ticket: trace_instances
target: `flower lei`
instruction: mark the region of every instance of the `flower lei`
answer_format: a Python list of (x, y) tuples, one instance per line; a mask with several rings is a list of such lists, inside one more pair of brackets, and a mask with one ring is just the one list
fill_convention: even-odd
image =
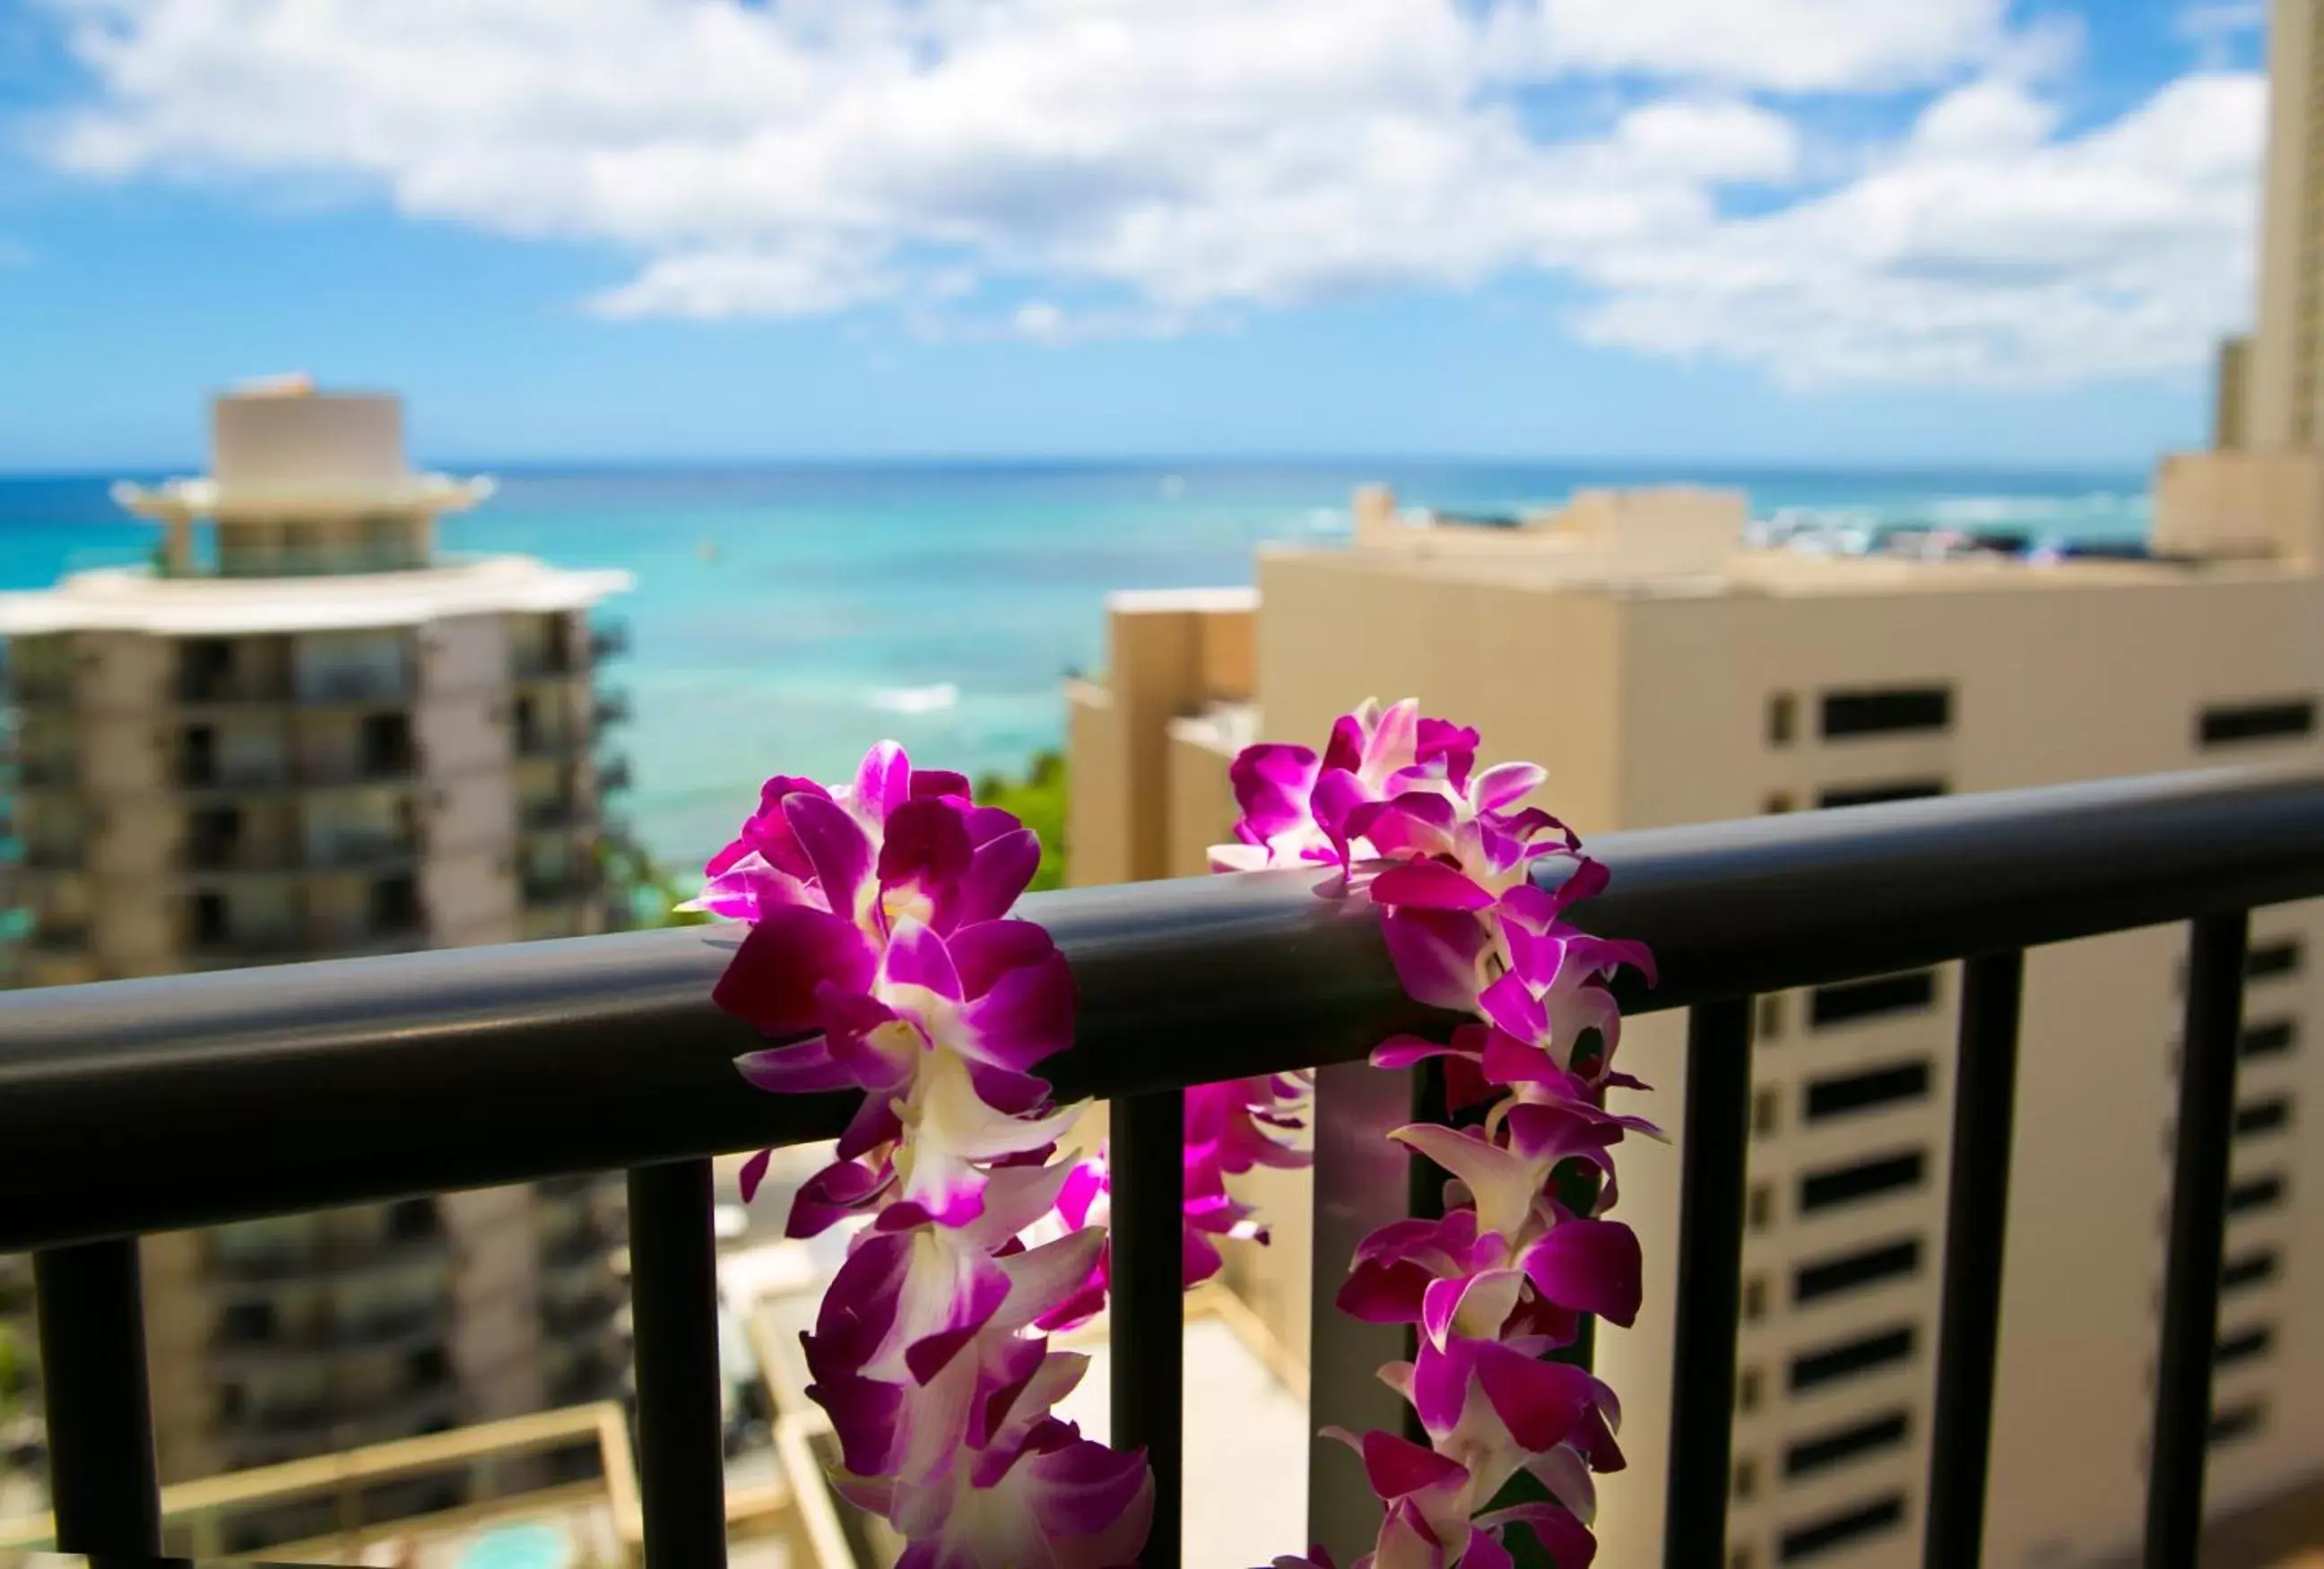
[[(973, 804), (962, 775), (915, 769), (892, 742), (872, 749), (849, 786), (772, 778), (735, 841), (710, 861), (696, 907), (750, 926), (713, 998), (768, 1036), (808, 1038), (738, 1059), (750, 1083), (775, 1093), (865, 1092), (831, 1164), (800, 1187), (787, 1230), (808, 1237), (847, 1220), (859, 1225), (804, 1347), (843, 1454), (834, 1486), (907, 1537), (899, 1569), (1110, 1569), (1134, 1563), (1150, 1524), (1152, 1484), (1141, 1453), (1116, 1454), (1051, 1414), (1088, 1365), (1045, 1338), (1098, 1312), (1108, 1285), (1106, 1158), (1056, 1158), (1079, 1107), (1057, 1108), (1034, 1066), (1071, 1042), (1075, 992), (1063, 957), (1040, 927), (1008, 915), (1038, 863), (1038, 842), (1010, 814)], [(1400, 980), (1416, 1000), (1475, 1014), (1445, 1045), (1397, 1036), (1372, 1054), (1387, 1068), (1443, 1057), (1452, 1111), (1484, 1108), (1477, 1126), (1410, 1126), (1391, 1135), (1452, 1173), (1444, 1217), (1388, 1225), (1363, 1244), (1338, 1304), (1360, 1319), (1419, 1325), (1416, 1360), (1381, 1371), (1415, 1405), (1430, 1447), (1386, 1433), (1349, 1435), (1387, 1512), (1378, 1547), (1352, 1569), (1511, 1564), (1502, 1537), (1523, 1523), (1564, 1569), (1589, 1563), (1593, 1473), (1619, 1467), (1613, 1394), (1584, 1371), (1540, 1358), (1575, 1339), (1583, 1313), (1629, 1324), (1639, 1298), (1639, 1248), (1627, 1227), (1600, 1218), (1616, 1200), (1609, 1147), (1646, 1123), (1603, 1109), (1608, 1087), (1644, 1087), (1609, 1068), (1619, 1021), (1607, 983), (1621, 964), (1651, 970), (1643, 948), (1580, 934), (1560, 914), (1606, 881), (1555, 818), (1515, 804), (1544, 778), (1531, 764), (1472, 771), (1477, 736), (1403, 704), (1342, 715), (1322, 758), (1302, 746), (1254, 745), (1233, 762), (1240, 843), (1213, 851), (1219, 870), (1337, 866), (1336, 893), (1376, 901)], [(1197, 1086), (1186, 1092), (1184, 1269), (1188, 1286), (1219, 1272), (1218, 1237), (1267, 1237), (1227, 1178), (1309, 1158), (1289, 1143), (1307, 1075), (1286, 1074)], [(1490, 1507), (1520, 1471), (1539, 1480), (1547, 1500)], [(1555, 892), (1531, 884), (1532, 863), (1551, 855), (1574, 863)], [(763, 1151), (743, 1168), (746, 1201), (767, 1171)], [(1603, 1177), (1578, 1190), (1555, 1179), (1578, 1168)], [(1332, 1569), (1320, 1551), (1277, 1565)]]
[[(1053, 1214), (1076, 1168), (1051, 1157), (1079, 1108), (1056, 1109), (1033, 1067), (1072, 1040), (1075, 992), (1065, 960), (1040, 926), (1006, 917), (1037, 868), (1039, 844), (1010, 814), (973, 805), (962, 775), (915, 769), (892, 743), (872, 748), (850, 785), (834, 789), (789, 776), (770, 779), (736, 840), (710, 862), (697, 908), (752, 924), (713, 995), (717, 1005), (771, 1036), (811, 1036), (738, 1059), (751, 1084), (780, 1094), (861, 1089), (866, 1093), (829, 1166), (801, 1186), (787, 1232), (811, 1237), (848, 1218), (862, 1222), (804, 1341), (815, 1398), (828, 1413), (844, 1456), (833, 1483), (851, 1501), (887, 1518), (908, 1542), (899, 1569), (1108, 1569), (1133, 1562), (1149, 1525), (1153, 1485), (1142, 1454), (1118, 1454), (1050, 1413), (1087, 1371), (1086, 1356), (1050, 1351), (1041, 1332), (1085, 1315), (1105, 1243), (1102, 1227), (1086, 1224), (1028, 1247), (1024, 1234)], [(766, 1173), (763, 1152), (742, 1174), (746, 1201)]]
[[(1372, 1052), (1373, 1065), (1395, 1069), (1441, 1057), (1451, 1113), (1482, 1112), (1462, 1128), (1417, 1123), (1389, 1135), (1449, 1173), (1443, 1217), (1393, 1222), (1363, 1241), (1336, 1305), (1360, 1320), (1417, 1326), (1416, 1359), (1387, 1364), (1379, 1375), (1415, 1407), (1426, 1447), (1394, 1433), (1331, 1434), (1355, 1447), (1386, 1513), (1376, 1546), (1353, 1569), (1508, 1569), (1515, 1562), (1504, 1538), (1523, 1525), (1561, 1569), (1584, 1569), (1593, 1557), (1594, 1474), (1621, 1468), (1615, 1395), (1583, 1368), (1542, 1359), (1577, 1339), (1585, 1313), (1628, 1327), (1640, 1306), (1642, 1260), (1634, 1232), (1603, 1215), (1618, 1199), (1610, 1149), (1629, 1131), (1655, 1132), (1650, 1123), (1605, 1109), (1608, 1089), (1646, 1087), (1611, 1066), (1620, 1019), (1609, 983), (1625, 964), (1653, 976), (1651, 956), (1640, 945), (1593, 937), (1564, 923), (1564, 910), (1606, 886), (1605, 868), (1582, 855), (1579, 838), (1545, 811), (1518, 805), (1546, 776), (1534, 764), (1474, 769), (1477, 732), (1422, 715), (1409, 700), (1384, 708), (1370, 703), (1336, 721), (1325, 751), (1267, 743), (1246, 749), (1232, 764), (1240, 842), (1213, 850), (1220, 870), (1304, 864), (1338, 866), (1342, 896), (1366, 895), (1383, 910), (1383, 933), (1401, 983), (1416, 1001), (1474, 1016), (1443, 1043), (1398, 1035)], [(1572, 864), (1554, 891), (1535, 884), (1536, 863), (1554, 856)], [(1495, 1506), (1519, 1473), (1529, 1473), (1545, 1497)], [(1332, 1569), (1320, 1548), (1276, 1569)]]

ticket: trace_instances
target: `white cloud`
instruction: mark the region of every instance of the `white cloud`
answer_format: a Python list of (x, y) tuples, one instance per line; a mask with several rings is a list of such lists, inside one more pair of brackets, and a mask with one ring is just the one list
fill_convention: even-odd
[(1841, 189), (1758, 218), (1719, 225), (1690, 248), (1608, 254), (1585, 269), (1608, 295), (1583, 320), (1588, 337), (1656, 353), (1717, 355), (1762, 364), (1786, 380), (2055, 381), (2143, 373), (2200, 362), (2222, 325), (2240, 318), (2251, 292), (2253, 191), (2265, 88), (2250, 75), (2183, 78), (2120, 120), (2075, 138), (2052, 139), (2055, 115), (2015, 88), (1979, 82), (1937, 99), (1894, 155)]
[[(1647, 352), (1739, 356), (1795, 377), (2070, 377), (2191, 364), (2241, 299), (2257, 143), (2256, 88), (2246, 78), (2192, 78), (2099, 131), (2061, 139), (2056, 112), (2027, 85), (2059, 66), (2067, 34), (2010, 30), (2005, 0), (49, 0), (97, 85), (91, 99), (50, 127), (54, 161), (91, 177), (260, 180), (320, 175), (370, 182), (411, 217), (609, 245), (636, 257), (633, 275), (587, 301), (607, 316), (804, 315), (884, 304), (930, 331), (1063, 341), (1177, 331), (1253, 310), (1369, 288), (1459, 289), (1531, 272), (1579, 280), (1594, 292), (1582, 330)], [(1765, 94), (1886, 94), (1939, 91), (1895, 146), (1819, 146)], [(1542, 93), (1627, 97), (1577, 131), (1551, 137), (1529, 115)], [(978, 319), (987, 285), (1033, 301)], [(1757, 217), (1721, 217), (1730, 192), (1747, 189)], [(1810, 181), (1834, 166), (1851, 171), (1836, 189)]]

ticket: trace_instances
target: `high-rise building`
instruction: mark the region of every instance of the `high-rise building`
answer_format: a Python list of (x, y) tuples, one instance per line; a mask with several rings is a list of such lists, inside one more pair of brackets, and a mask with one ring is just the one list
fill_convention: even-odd
[[(565, 570), (527, 558), (439, 558), (435, 520), (481, 501), (491, 483), (410, 471), (395, 396), (318, 392), (298, 378), (222, 395), (213, 402), (210, 475), (115, 490), (123, 505), (165, 526), (151, 569), (81, 571), (41, 592), (2, 594), (16, 863), (7, 873), (23, 927), (8, 946), (17, 984), (46, 984), (602, 931), (609, 914), (597, 867), (604, 797), (622, 766), (598, 749), (619, 705), (595, 688), (595, 663), (619, 634), (590, 624), (590, 608), (630, 585), (623, 572)], [(619, 1178), (461, 1194), (150, 1238), (144, 1250), (157, 1442), (164, 1479), (183, 1478), (603, 1396), (622, 1380)]]
[(2221, 357), (2218, 400), (2218, 445), (2223, 448), (2313, 448), (2319, 444), (2319, 394), (2324, 394), (2324, 5), (2318, 0), (2271, 0), (2268, 70), (2271, 94), (2262, 216), (2256, 325), (2246, 345), (2232, 343)]
[[(1860, 556), (1745, 548), (1742, 498), (1689, 490), (1585, 495), (1555, 517), (1413, 526), (1380, 492), (1359, 496), (1354, 547), (1263, 552), (1256, 593), (1123, 596), (1111, 610), (1111, 669), (1073, 689), (1069, 868), (1075, 881), (1194, 873), (1233, 817), (1225, 761), (1249, 738), (1319, 741), (1333, 715), (1369, 696), (1407, 697), (1481, 729), (1491, 762), (1523, 756), (1548, 767), (1547, 802), (1586, 834), (2222, 763), (2324, 758), (2324, 525), (2216, 549), (2216, 511), (2182, 515), (2163, 490), (2153, 553), (2028, 554), (2022, 541), (1927, 535)], [(1948, 967), (1760, 1000), (1730, 1526), (1735, 1566), (1918, 1564), (1941, 1248), (1957, 979)], [(2035, 951), (2028, 963), (1986, 1563), (2009, 1569), (2091, 1563), (2136, 1544), (2167, 1195), (2182, 940), (2163, 929)], [(2324, 1375), (2324, 1254), (2299, 1241), (2318, 1232), (2324, 1151), (2291, 1131), (2324, 1101), (2324, 1065), (2307, 1040), (2324, 963), (2324, 912), (2309, 904), (2255, 912), (2238, 1109), (2209, 1498), (2234, 1510), (2310, 1480), (2324, 1459), (2324, 1413), (2284, 1394)], [(1606, 1484), (1602, 1560), (1614, 1569), (1658, 1564), (1678, 1168), (1669, 1150), (1634, 1143), (1623, 1167), (1623, 1213), (1641, 1230), (1654, 1280), (1638, 1327), (1599, 1338), (1600, 1363), (1625, 1398), (1630, 1471)], [(1684, 1093), (1682, 1020), (1662, 1014), (1637, 1020), (1622, 1048), (1673, 1126)], [(1296, 1341), (1306, 1260), (1252, 1252), (1236, 1261), (1239, 1280)], [(1261, 1204), (1296, 1205), (1298, 1177), (1268, 1173)]]

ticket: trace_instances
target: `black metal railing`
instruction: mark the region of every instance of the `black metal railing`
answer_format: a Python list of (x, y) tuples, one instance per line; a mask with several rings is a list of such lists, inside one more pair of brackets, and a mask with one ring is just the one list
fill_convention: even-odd
[[(713, 927), (58, 989), (0, 996), (0, 1251), (35, 1249), (59, 1545), (74, 1551), (153, 1555), (159, 1533), (134, 1238), (140, 1232), (444, 1190), (628, 1168), (640, 1472), (649, 1564), (679, 1569), (723, 1563), (724, 1519), (711, 1156), (835, 1135), (850, 1097), (766, 1097), (742, 1083), (730, 1060), (757, 1039), (708, 1001), (733, 938)], [(2148, 1569), (2191, 1569), (2201, 1508), (2246, 911), (2324, 892), (2324, 777), (2215, 771), (1602, 836), (1591, 847), (1614, 872), (1611, 891), (1582, 909), (1591, 928), (1650, 942), (1664, 971), (1659, 990), (1625, 994), (1632, 1011), (1692, 1009), (1680, 1176), (1677, 1306), (1664, 1563), (1677, 1569), (1724, 1564), (1754, 995), (1967, 960), (1926, 1517), (1929, 1564), (1974, 1564), (1982, 1534), (2023, 950), (2166, 921), (2193, 924), (2144, 1550)], [(1076, 1046), (1043, 1066), (1063, 1096), (1113, 1099), (1112, 1440), (1147, 1447), (1157, 1470), (1157, 1522), (1145, 1564), (1177, 1564), (1180, 1477), (1179, 1103), (1190, 1084), (1316, 1066), (1316, 1300), (1327, 1303), (1356, 1237), (1409, 1207), (1410, 1168), (1376, 1133), (1412, 1114), (1421, 1081), (1362, 1065), (1382, 1037), (1449, 1022), (1402, 997), (1368, 904), (1314, 899), (1312, 874), (1289, 872), (1067, 891), (1028, 901), (1074, 964), (1082, 1001)], [(1401, 1352), (1402, 1332), (1323, 1312), (1312, 1321), (1313, 1418), (1360, 1429), (1401, 1419), (1370, 1370)], [(1364, 1541), (1370, 1501), (1351, 1482), (1310, 1487), (1314, 1533), (1347, 1559)]]

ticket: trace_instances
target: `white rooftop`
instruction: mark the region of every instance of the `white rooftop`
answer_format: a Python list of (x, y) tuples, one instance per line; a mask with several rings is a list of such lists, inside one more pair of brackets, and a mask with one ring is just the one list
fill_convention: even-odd
[(122, 631), (180, 636), (346, 630), (409, 625), (467, 614), (558, 612), (583, 608), (634, 586), (633, 575), (622, 570), (569, 570), (525, 557), (506, 556), (413, 570), (293, 577), (156, 577), (134, 568), (75, 573), (47, 590), (0, 593), (0, 635), (21, 636), (74, 631)]

